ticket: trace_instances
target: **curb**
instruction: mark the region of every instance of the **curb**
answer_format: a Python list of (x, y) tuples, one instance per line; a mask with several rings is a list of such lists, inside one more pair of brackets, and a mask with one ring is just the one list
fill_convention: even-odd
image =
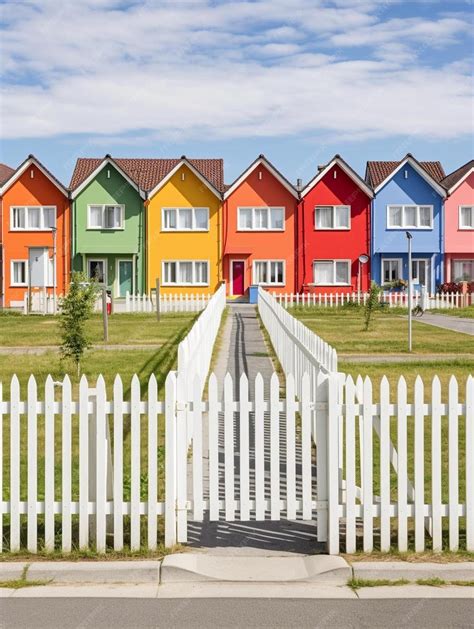
[(402, 578), (410, 580), (437, 578), (447, 581), (474, 581), (474, 562), (464, 562), (440, 564), (431, 562), (422, 563), (394, 562), (356, 562), (351, 565), (353, 576), (355, 578), (372, 580), (383, 579), (389, 579), (393, 580)]

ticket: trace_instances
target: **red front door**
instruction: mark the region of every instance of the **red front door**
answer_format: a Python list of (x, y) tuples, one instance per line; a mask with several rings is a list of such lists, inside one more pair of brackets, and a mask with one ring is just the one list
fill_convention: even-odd
[(231, 290), (233, 295), (243, 295), (244, 291), (244, 261), (232, 261), (232, 286)]

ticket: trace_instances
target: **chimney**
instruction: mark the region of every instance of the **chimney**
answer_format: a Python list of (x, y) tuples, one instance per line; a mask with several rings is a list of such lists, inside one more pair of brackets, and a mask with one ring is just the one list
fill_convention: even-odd
[(302, 189), (302, 179), (300, 178), (298, 178), (296, 182), (296, 189), (297, 191), (301, 191)]

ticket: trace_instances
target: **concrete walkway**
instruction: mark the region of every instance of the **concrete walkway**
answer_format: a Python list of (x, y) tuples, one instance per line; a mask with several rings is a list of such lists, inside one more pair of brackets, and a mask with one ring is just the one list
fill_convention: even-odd
[(418, 322), (423, 323), (450, 330), (474, 336), (474, 319), (457, 317), (453, 316), (427, 313), (425, 312), (423, 316), (415, 319)]
[[(316, 538), (316, 523), (312, 521), (291, 521), (283, 519), (279, 521), (240, 521), (240, 515), (237, 511), (235, 522), (220, 521), (216, 522), (199, 522), (188, 520), (188, 546), (214, 554), (256, 556), (299, 554), (313, 554), (319, 550)], [(264, 379), (265, 396), (268, 395), (270, 378), (274, 370), (253, 305), (237, 303), (229, 305), (229, 312), (215, 369), (221, 396), (226, 372), (232, 374), (237, 392), (239, 375), (246, 373), (250, 381), (249, 392), (252, 400), (254, 392), (254, 377), (260, 372)], [(280, 416), (280, 451), (281, 485), (283, 492), (286, 485), (286, 434), (285, 417), (283, 412)], [(224, 442), (223, 415), (219, 421), (219, 498), (224, 499)], [(236, 500), (239, 500), (240, 472), (238, 418), (237, 412), (234, 416), (234, 438), (235, 450), (234, 465)], [(207, 417), (203, 417), (203, 467), (205, 496), (208, 491), (208, 438)], [(265, 413), (265, 483), (267, 492), (270, 484), (269, 414)], [(250, 414), (250, 498), (254, 498), (254, 474), (255, 470), (254, 453), (253, 414)], [(296, 465), (297, 499), (301, 499), (301, 446), (297, 435)], [(188, 492), (191, 499), (192, 477), (191, 464), (188, 469)], [(315, 474), (315, 466), (313, 466), (313, 489)]]

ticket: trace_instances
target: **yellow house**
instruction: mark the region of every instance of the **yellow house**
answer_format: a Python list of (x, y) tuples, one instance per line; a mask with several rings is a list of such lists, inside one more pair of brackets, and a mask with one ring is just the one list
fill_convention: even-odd
[(193, 160), (182, 157), (148, 194), (146, 222), (147, 244), (147, 284), (148, 292), (156, 287), (156, 280), (159, 279), (162, 293), (171, 294), (214, 293), (222, 279), (222, 266), (221, 219), (223, 176), (223, 161), (219, 159), (205, 159)]

